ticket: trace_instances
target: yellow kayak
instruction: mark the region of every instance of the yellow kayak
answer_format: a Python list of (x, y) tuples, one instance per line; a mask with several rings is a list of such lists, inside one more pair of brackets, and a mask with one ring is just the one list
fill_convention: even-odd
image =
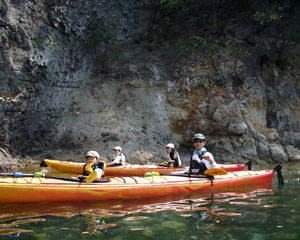
[[(184, 171), (186, 168), (171, 168), (163, 166), (155, 165), (136, 165), (128, 164), (125, 166), (107, 167), (105, 171), (105, 176), (143, 176), (147, 172), (151, 172), (155, 171), (161, 174), (166, 174), (178, 171)], [(83, 174), (83, 167), (85, 163), (81, 163), (65, 161), (62, 161), (46, 159), (43, 161), (52, 169), (58, 172), (65, 173), (70, 173)], [(243, 171), (246, 165), (242, 164), (219, 164), (220, 168), (225, 170), (228, 172), (239, 171)]]

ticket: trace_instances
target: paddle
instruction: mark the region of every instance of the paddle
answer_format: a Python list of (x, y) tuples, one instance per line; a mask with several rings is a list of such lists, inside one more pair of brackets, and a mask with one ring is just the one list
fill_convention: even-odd
[(42, 177), (48, 179), (55, 179), (69, 181), (77, 182), (81, 182), (81, 180), (79, 179), (67, 177), (52, 176), (48, 176), (41, 172), (36, 172), (32, 174), (24, 174), (20, 172), (16, 172), (12, 173), (0, 173), (0, 176), (10, 176), (15, 178), (30, 177)]
[(219, 175), (223, 175), (227, 174), (227, 171), (223, 169), (217, 168), (210, 168), (212, 169), (208, 169), (203, 173), (206, 175), (213, 175), (211, 176)]
[[(24, 174), (20, 172), (16, 172), (12, 173), (0, 173), (0, 176), (10, 176), (15, 178), (30, 177), (42, 177), (48, 179), (55, 179), (68, 181), (79, 182), (83, 182), (83, 180), (81, 179), (72, 178), (68, 177), (50, 176), (43, 174), (45, 173), (40, 172), (36, 172), (32, 174)], [(90, 175), (86, 177), (86, 183), (88, 184), (92, 182), (96, 179), (97, 175), (97, 171), (93, 171)]]
[(223, 170), (225, 169), (216, 168), (212, 168), (207, 170), (202, 174), (196, 174), (180, 173), (164, 174), (162, 175), (173, 176), (178, 176), (191, 177), (202, 178), (206, 178), (208, 176), (223, 175), (227, 174), (227, 171)]

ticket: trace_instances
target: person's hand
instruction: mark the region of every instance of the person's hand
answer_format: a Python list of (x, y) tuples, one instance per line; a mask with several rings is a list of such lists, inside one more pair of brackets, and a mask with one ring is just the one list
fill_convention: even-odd
[(78, 176), (79, 181), (82, 182), (86, 182), (86, 176), (79, 175), (81, 176)]
[(206, 160), (210, 162), (211, 165), (213, 163), (213, 159), (212, 161), (209, 156), (205, 156), (205, 155), (202, 157)]

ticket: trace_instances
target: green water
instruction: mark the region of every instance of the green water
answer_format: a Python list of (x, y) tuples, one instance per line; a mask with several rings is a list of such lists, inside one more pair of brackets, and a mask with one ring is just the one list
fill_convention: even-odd
[(223, 193), (203, 194), (184, 196), (169, 196), (162, 198), (133, 200), (128, 201), (82, 202), (48, 203), (32, 204), (18, 204), (0, 205), (0, 239), (28, 239), (32, 240), (69, 239), (112, 239), (116, 240), (127, 239), (190, 239), (195, 240), (232, 239), (271, 240), (300, 239), (300, 203), (299, 199), (300, 187), (300, 167), (296, 164), (291, 165), (283, 165), (283, 174), (285, 183), (282, 187), (278, 185), (276, 174), (271, 185), (256, 186), (231, 189)]

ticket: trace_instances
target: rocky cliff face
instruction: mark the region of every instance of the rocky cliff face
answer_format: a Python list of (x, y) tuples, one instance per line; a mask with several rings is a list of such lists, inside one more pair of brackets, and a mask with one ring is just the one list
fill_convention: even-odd
[[(98, 1), (92, 0), (36, 1), (0, 0), (0, 124), (0, 141), (2, 152), (25, 156), (79, 160), (87, 150), (97, 150), (103, 158), (109, 158), (115, 145), (122, 146), (129, 162), (160, 161), (164, 154), (164, 147), (169, 142), (174, 142), (181, 153), (191, 151), (191, 136), (198, 131), (208, 136), (207, 148), (214, 154), (218, 162), (244, 162), (248, 160), (274, 162), (293, 161), (300, 159), (300, 140), (299, 123), (300, 107), (299, 100), (300, 84), (299, 59), (296, 54), (287, 59), (283, 67), (271, 61), (269, 45), (262, 46), (258, 38), (267, 36), (255, 34), (253, 26), (246, 28), (232, 19), (224, 29), (221, 36), (208, 33), (207, 38), (222, 48), (217, 51), (203, 39), (196, 39), (203, 44), (191, 52), (180, 52), (186, 44), (176, 45), (173, 36), (171, 41), (157, 40), (161, 29), (151, 7), (155, 1)], [(209, 18), (211, 29), (219, 28), (213, 18)], [(297, 44), (293, 49), (294, 53), (299, 51)]]

